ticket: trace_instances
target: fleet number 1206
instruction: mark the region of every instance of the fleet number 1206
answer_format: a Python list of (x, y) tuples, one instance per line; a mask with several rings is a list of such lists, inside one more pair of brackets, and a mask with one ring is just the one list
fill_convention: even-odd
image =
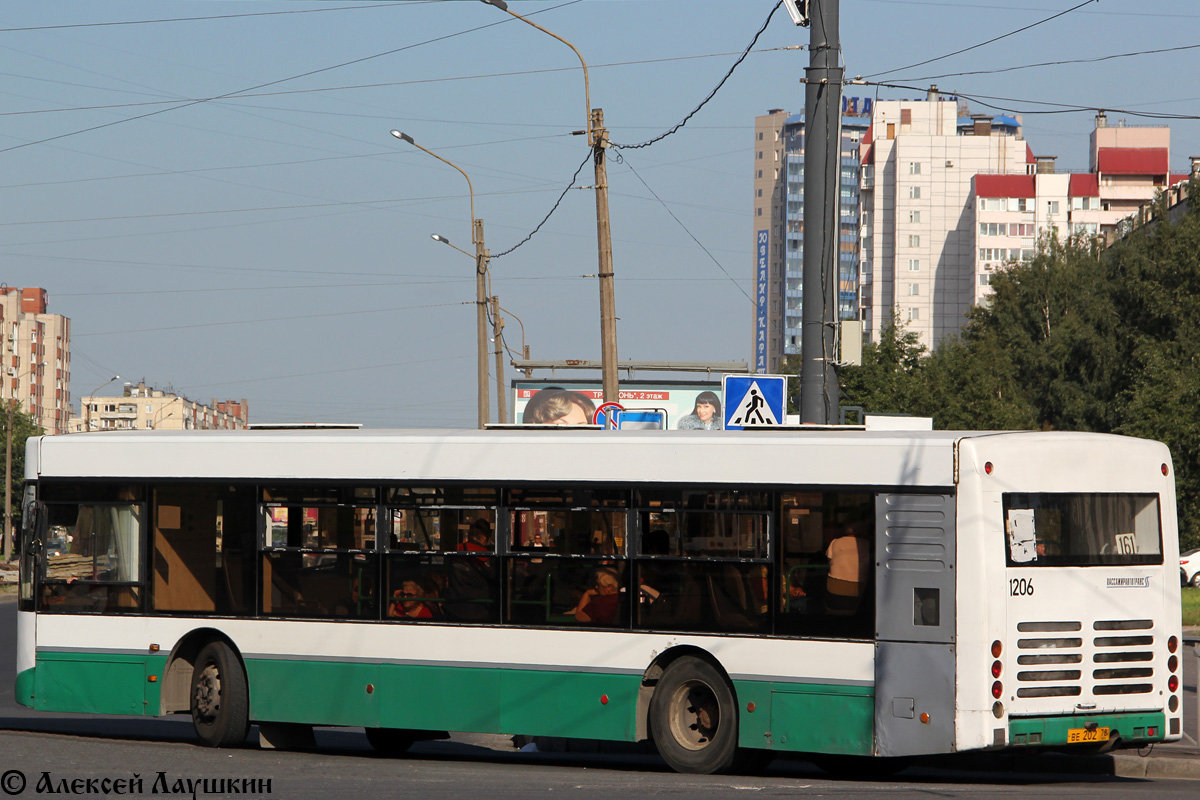
[(1018, 596), (1032, 596), (1034, 593), (1034, 586), (1031, 579), (1027, 578), (1012, 578), (1010, 581), (1010, 595), (1015, 597)]

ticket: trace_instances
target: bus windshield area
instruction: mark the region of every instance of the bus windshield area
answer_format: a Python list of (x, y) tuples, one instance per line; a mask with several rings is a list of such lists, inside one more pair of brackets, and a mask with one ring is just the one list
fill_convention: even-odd
[(1008, 566), (1115, 566), (1162, 564), (1161, 529), (1158, 496), (1149, 494), (1019, 493), (1006, 493), (1003, 497)]

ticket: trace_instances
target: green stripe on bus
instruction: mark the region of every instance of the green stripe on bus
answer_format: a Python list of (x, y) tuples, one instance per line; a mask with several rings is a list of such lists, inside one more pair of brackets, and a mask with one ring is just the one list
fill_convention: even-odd
[(816, 752), (855, 755), (871, 755), (873, 748), (874, 711), (874, 687), (824, 684), (733, 681), (739, 706), (739, 746), (751, 748), (765, 748), (787, 752)]
[(158, 656), (105, 653), (47, 652), (38, 654), (33, 677), (33, 708), (45, 711), (66, 711), (106, 714), (157, 715), (159, 710), (160, 681), (166, 660), (166, 655)]
[(251, 715), (254, 719), (314, 724), (523, 734), (633, 741), (640, 675), (512, 669), (248, 659), (247, 670), (251, 687)]
[[(1110, 738), (1120, 738), (1126, 741), (1161, 741), (1165, 736), (1165, 714), (1158, 712), (1120, 714), (1121, 713), (1063, 717), (1041, 717), (1009, 719), (1010, 743), (1016, 745), (1062, 745), (1068, 743), (1068, 730), (1083, 729), (1094, 723), (1098, 728), (1110, 728)], [(1152, 737), (1148, 732), (1151, 727), (1157, 729)]]

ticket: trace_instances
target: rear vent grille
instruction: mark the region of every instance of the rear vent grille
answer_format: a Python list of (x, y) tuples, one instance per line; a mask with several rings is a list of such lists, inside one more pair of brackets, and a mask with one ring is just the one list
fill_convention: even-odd
[[(1083, 636), (1062, 635), (1083, 632), (1083, 623), (1076, 621), (1034, 621), (1017, 623), (1017, 631), (1027, 636), (1017, 640), (1017, 662), (1023, 669), (1017, 672), (1017, 696), (1024, 698), (1066, 697), (1083, 695), (1085, 690), (1096, 696), (1147, 694), (1153, 692), (1153, 683), (1143, 682), (1153, 678), (1153, 622), (1149, 620), (1104, 620), (1094, 622), (1091, 627), (1098, 635), (1085, 642)], [(1095, 666), (1089, 670), (1082, 668), (1087, 662)], [(1134, 631), (1147, 631), (1142, 634), (1125, 633)]]

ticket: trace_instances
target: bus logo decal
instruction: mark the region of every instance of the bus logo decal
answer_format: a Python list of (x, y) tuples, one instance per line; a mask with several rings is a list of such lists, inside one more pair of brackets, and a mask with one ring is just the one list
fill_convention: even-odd
[(1150, 575), (1142, 577), (1118, 578), (1106, 578), (1106, 588), (1149, 588), (1150, 584)]

